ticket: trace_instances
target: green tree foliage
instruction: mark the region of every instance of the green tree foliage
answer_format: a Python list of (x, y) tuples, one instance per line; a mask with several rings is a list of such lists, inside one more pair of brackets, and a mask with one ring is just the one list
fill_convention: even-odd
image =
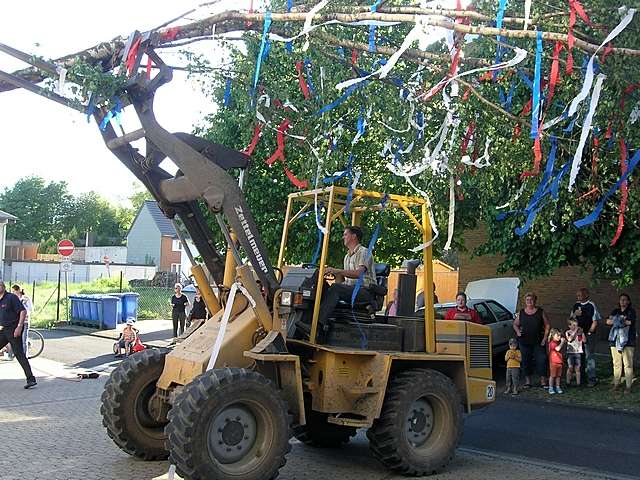
[(7, 234), (10, 239), (42, 241), (41, 248), (43, 252), (55, 251), (55, 246), (60, 239), (67, 237), (71, 239), (78, 245), (84, 245), (86, 232), (90, 231), (94, 239), (94, 245), (116, 245), (121, 244), (132, 217), (131, 209), (113, 206), (94, 192), (84, 193), (76, 197), (69, 193), (66, 182), (46, 182), (42, 177), (27, 177), (17, 181), (14, 185), (0, 194), (0, 209), (11, 213), (18, 217), (19, 221), (9, 229)]
[[(533, 142), (529, 136), (529, 125), (524, 122), (520, 136), (514, 135), (515, 119), (499, 111), (506, 108), (499, 93), (516, 84), (510, 113), (517, 116), (531, 97), (531, 90), (517, 78), (516, 69), (502, 70), (495, 80), (481, 81), (477, 75), (466, 78), (480, 95), (461, 95), (467, 88), (460, 84), (460, 96), (452, 99), (459, 125), (456, 136), (447, 140), (448, 170), (443, 173), (427, 169), (412, 180), (429, 194), (441, 235), (434, 245), (438, 254), (445, 243), (449, 204), (449, 177), (458, 179), (454, 248), (464, 248), (464, 231), (486, 223), (490, 238), (478, 253), (496, 253), (505, 256), (500, 268), (513, 270), (524, 277), (545, 276), (561, 265), (579, 265), (592, 268), (597, 276), (615, 279), (619, 284), (628, 284), (640, 275), (638, 174), (631, 177), (625, 227), (615, 247), (609, 247), (618, 223), (619, 192), (607, 203), (597, 223), (579, 230), (572, 223), (591, 212), (602, 195), (620, 176), (620, 138), (625, 140), (634, 154), (640, 143), (638, 129), (626, 120), (640, 97), (637, 90), (628, 95), (624, 109), (620, 109), (620, 97), (628, 84), (638, 81), (639, 57), (608, 55), (605, 60), (598, 56), (599, 67), (607, 76), (593, 124), (599, 128), (600, 144), (595, 162), (593, 135), (589, 139), (583, 155), (583, 165), (573, 192), (567, 190), (568, 174), (560, 186), (558, 199), (548, 198), (528, 233), (519, 238), (514, 231), (526, 218), (520, 213), (498, 222), (496, 206), (510, 202), (509, 209), (520, 210), (526, 206), (543, 175), (520, 180), (520, 174), (533, 166)], [(273, 42), (268, 57), (263, 61), (257, 92), (252, 87), (261, 34), (245, 33), (246, 50), (229, 45), (230, 67), (212, 71), (202, 84), (219, 107), (203, 120), (196, 133), (242, 151), (249, 144), (256, 122), (256, 106), (269, 122), (255, 151), (246, 193), (266, 243), (276, 255), (287, 194), (296, 190), (287, 179), (279, 162), (270, 167), (264, 162), (276, 149), (276, 129), (285, 117), (291, 120), (290, 134), (307, 139), (286, 138), (287, 167), (298, 177), (314, 181), (318, 161), (315, 152), (321, 160), (320, 177), (344, 168), (353, 153), (355, 168), (362, 172), (359, 187), (374, 190), (415, 194), (403, 179), (390, 173), (385, 164), (394, 158), (380, 155), (387, 140), (406, 147), (415, 142), (413, 150), (397, 157), (403, 164), (419, 163), (425, 152), (425, 142), (436, 135), (447, 113), (440, 93), (428, 101), (406, 101), (391, 77), (400, 79), (415, 97), (440, 81), (448, 73), (449, 59), (421, 63), (405, 55), (385, 80), (375, 79), (329, 113), (317, 115), (318, 109), (340, 97), (335, 84), (373, 69), (385, 55), (360, 51), (355, 67), (351, 62), (351, 50), (344, 48), (344, 57), (320, 35), (310, 35), (311, 46), (307, 52), (302, 51), (303, 38), (295, 42), (293, 54), (286, 53), (283, 43)], [(383, 220), (383, 233), (375, 255), (394, 264), (413, 255), (409, 249), (417, 244), (415, 234), (402, 218), (389, 216)], [(566, 47), (560, 56), (561, 79), (551, 105), (542, 105), (546, 121), (559, 115), (581, 88), (587, 54), (574, 47), (574, 73), (566, 76)], [(577, 20), (576, 36), (598, 45), (620, 20), (617, 1), (596, 0), (587, 2), (591, 25)], [(561, 122), (542, 136), (543, 168), (550, 150), (549, 134), (559, 137), (557, 167), (573, 158), (588, 105), (587, 99), (577, 114), (577, 123), (572, 131), (565, 131), (571, 120)], [(568, 2), (558, 0), (533, 3), (532, 19), (542, 31), (566, 33), (568, 26)], [(462, 165), (460, 151), (466, 127), (476, 122), (475, 146), (482, 152), (486, 137), (491, 139), (490, 167), (479, 169)], [(467, 35), (460, 72), (479, 66), (471, 58), (479, 58), (493, 64), (496, 56), (496, 37)], [(309, 261), (315, 244), (315, 222), (311, 214), (290, 249), (291, 261)], [(513, 57), (513, 47), (525, 48), (530, 54), (518, 67), (530, 78), (534, 76), (535, 38), (508, 38), (504, 59)], [(368, 28), (332, 25), (321, 30), (343, 40), (368, 43)], [(413, 25), (378, 28), (377, 44), (397, 48)], [(306, 59), (311, 62), (311, 79), (315, 92), (309, 100), (303, 99), (295, 64)], [(613, 42), (616, 47), (640, 48), (640, 20), (637, 15), (629, 27)], [(359, 114), (371, 109), (365, 136), (352, 146)], [(426, 128), (421, 139), (407, 121), (418, 111), (424, 112)], [(498, 1), (474, 1), (475, 10), (495, 19)], [(543, 79), (548, 79), (554, 42), (545, 41), (542, 62)], [(285, 35), (299, 32), (300, 25), (274, 24), (271, 30)], [(505, 17), (522, 17), (522, 2), (509, 2)], [(230, 105), (221, 106), (227, 78), (233, 79)], [(433, 53), (448, 55), (446, 44), (440, 40), (428, 48)], [(353, 2), (335, 0), (328, 9), (353, 6)], [(285, 1), (272, 2), (273, 11), (284, 11)], [(610, 143), (603, 136), (610, 124), (614, 132)], [(414, 2), (388, 1), (383, 6), (406, 5)], [(272, 100), (269, 107), (257, 99), (266, 94)], [(330, 145), (337, 139), (339, 147), (331, 153)], [(508, 23), (504, 27), (517, 30), (523, 27)], [(289, 100), (296, 110), (281, 106)], [(370, 228), (379, 220), (370, 218)], [(585, 195), (595, 187), (597, 193)]]

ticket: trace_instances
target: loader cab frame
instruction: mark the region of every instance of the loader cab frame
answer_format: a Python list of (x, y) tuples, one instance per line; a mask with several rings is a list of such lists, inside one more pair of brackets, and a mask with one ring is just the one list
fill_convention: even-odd
[[(421, 271), (423, 285), (431, 285), (433, 281), (432, 260), (432, 240), (427, 201), (422, 198), (354, 189), (350, 191), (346, 187), (332, 186), (325, 188), (293, 193), (289, 193), (277, 265), (280, 270), (286, 269), (285, 262), (290, 231), (294, 224), (309, 212), (314, 212), (316, 205), (322, 204), (326, 207), (324, 225), (327, 233), (323, 236), (318, 267), (318, 279), (314, 299), (309, 343), (318, 344), (318, 318), (323, 291), (325, 287), (324, 276), (326, 264), (329, 257), (330, 240), (332, 228), (343, 228), (349, 225), (360, 225), (364, 212), (378, 212), (383, 215), (385, 210), (396, 210), (404, 213), (416, 232), (416, 243), (424, 245), (422, 249), (422, 261), (426, 267)], [(434, 309), (424, 309), (426, 353), (436, 353)], [(433, 305), (433, 289), (426, 289), (425, 305)], [(349, 210), (347, 213), (347, 203), (349, 203)]]

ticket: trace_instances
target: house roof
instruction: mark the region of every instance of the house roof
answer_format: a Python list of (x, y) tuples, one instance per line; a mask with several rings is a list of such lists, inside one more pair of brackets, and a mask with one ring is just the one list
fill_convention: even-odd
[(176, 231), (171, 220), (166, 217), (155, 201), (151, 200), (146, 200), (141, 207), (133, 220), (132, 225), (136, 222), (137, 218), (142, 210), (146, 207), (154, 221), (159, 231), (162, 236), (168, 236), (174, 238), (178, 238)]
[(5, 220), (9, 223), (15, 223), (18, 219), (17, 217), (1, 210), (0, 211), (0, 222), (1, 220)]

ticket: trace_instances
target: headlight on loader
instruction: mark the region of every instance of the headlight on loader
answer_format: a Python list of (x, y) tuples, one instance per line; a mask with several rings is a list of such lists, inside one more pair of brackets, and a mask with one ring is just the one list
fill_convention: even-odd
[(281, 298), (281, 305), (286, 306), (291, 306), (292, 302), (292, 292), (286, 291), (282, 293)]

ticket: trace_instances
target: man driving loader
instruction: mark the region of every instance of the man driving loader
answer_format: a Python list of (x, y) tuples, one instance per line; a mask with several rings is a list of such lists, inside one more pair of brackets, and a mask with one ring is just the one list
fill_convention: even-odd
[(355, 302), (370, 302), (373, 298), (368, 286), (376, 283), (373, 255), (369, 254), (368, 249), (361, 244), (363, 233), (361, 228), (357, 226), (349, 226), (344, 229), (343, 236), (343, 242), (348, 251), (344, 258), (343, 269), (325, 267), (325, 274), (333, 274), (336, 279), (335, 283), (328, 288), (322, 300), (319, 312), (318, 323), (323, 326), (327, 325), (328, 320), (332, 312), (341, 300), (351, 304), (354, 290), (358, 280), (362, 275), (362, 284), (358, 291)]

